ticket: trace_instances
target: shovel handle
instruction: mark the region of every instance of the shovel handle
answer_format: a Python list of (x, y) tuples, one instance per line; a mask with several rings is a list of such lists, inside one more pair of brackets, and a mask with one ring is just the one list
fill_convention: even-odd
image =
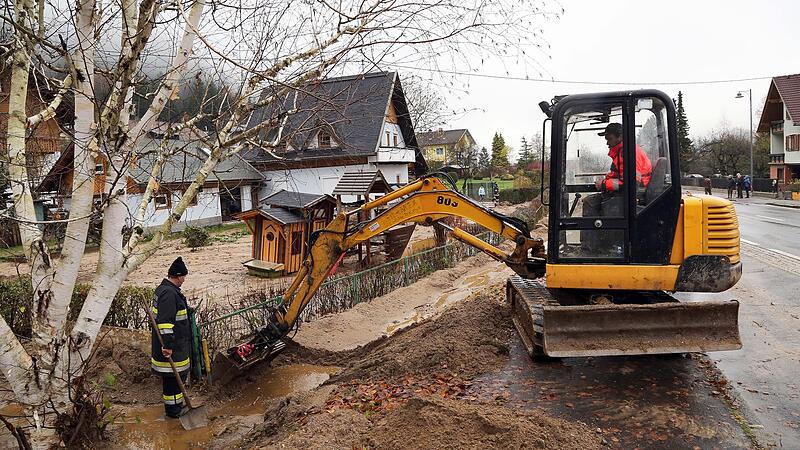
[[(186, 403), (189, 409), (192, 409), (192, 405), (184, 384), (178, 372), (171, 356), (166, 356), (168, 361)], [(148, 316), (150, 323), (159, 342), (162, 348), (164, 348), (163, 340), (159, 332), (156, 320), (151, 310), (145, 306), (145, 310)]]

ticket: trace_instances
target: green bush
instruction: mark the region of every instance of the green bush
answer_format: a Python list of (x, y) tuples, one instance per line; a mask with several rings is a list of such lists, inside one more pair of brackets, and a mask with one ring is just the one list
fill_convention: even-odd
[(538, 198), (539, 194), (539, 189), (507, 189), (505, 190), (501, 190), (499, 194), (499, 201), (508, 202), (512, 204), (517, 204), (522, 203)]
[(191, 248), (195, 248), (204, 246), (209, 244), (209, 234), (204, 228), (188, 226), (183, 231), (184, 240), (184, 244)]
[[(31, 325), (32, 291), (30, 277), (20, 277), (14, 279), (0, 280), (0, 313), (15, 334), (27, 337), (31, 335)], [(143, 329), (147, 328), (147, 316), (143, 309), (144, 305), (150, 305), (154, 296), (154, 288), (147, 288), (132, 286), (123, 286), (119, 290), (113, 301), (103, 325), (130, 328)], [(80, 284), (74, 288), (69, 310), (68, 321), (74, 322), (77, 318), (90, 289), (90, 285)]]

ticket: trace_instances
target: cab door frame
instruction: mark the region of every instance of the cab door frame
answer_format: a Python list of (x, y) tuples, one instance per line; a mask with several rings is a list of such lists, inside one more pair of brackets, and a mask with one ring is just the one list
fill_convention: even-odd
[[(548, 237), (548, 264), (668, 264), (680, 207), (680, 176), (674, 103), (666, 94), (657, 90), (643, 90), (573, 95), (562, 98), (555, 106), (552, 115), (551, 147), (550, 206)], [(561, 173), (567, 169), (561, 155), (565, 151), (564, 114), (567, 109), (582, 104), (608, 104), (622, 107), (623, 143), (623, 185), (625, 199), (622, 218), (568, 218), (562, 217), (562, 208), (570, 206), (562, 203)], [(659, 98), (667, 110), (667, 128), (671, 185), (643, 210), (637, 212), (636, 141), (635, 107), (639, 98)], [(559, 255), (558, 246), (560, 232), (568, 230), (624, 230), (623, 253), (620, 257), (563, 257)]]

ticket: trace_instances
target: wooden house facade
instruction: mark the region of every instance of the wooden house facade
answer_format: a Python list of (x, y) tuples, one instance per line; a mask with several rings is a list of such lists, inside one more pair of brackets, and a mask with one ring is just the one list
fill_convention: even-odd
[(262, 276), (280, 276), (298, 272), (306, 255), (307, 244), (313, 232), (325, 228), (334, 218), (335, 200), (328, 195), (301, 193), (281, 190), (260, 201), (257, 207), (239, 214), (236, 217), (245, 222), (253, 236), (251, 260), (244, 263), (251, 274)]

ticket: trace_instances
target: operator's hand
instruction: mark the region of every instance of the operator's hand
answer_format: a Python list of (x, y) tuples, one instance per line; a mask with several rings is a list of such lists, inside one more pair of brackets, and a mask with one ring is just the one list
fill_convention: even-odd
[(600, 191), (601, 189), (602, 184), (603, 180), (595, 180), (595, 185), (597, 190)]
[(171, 356), (173, 352), (171, 349), (167, 349), (162, 347), (161, 352), (162, 350), (162, 355), (166, 358), (172, 357)]

